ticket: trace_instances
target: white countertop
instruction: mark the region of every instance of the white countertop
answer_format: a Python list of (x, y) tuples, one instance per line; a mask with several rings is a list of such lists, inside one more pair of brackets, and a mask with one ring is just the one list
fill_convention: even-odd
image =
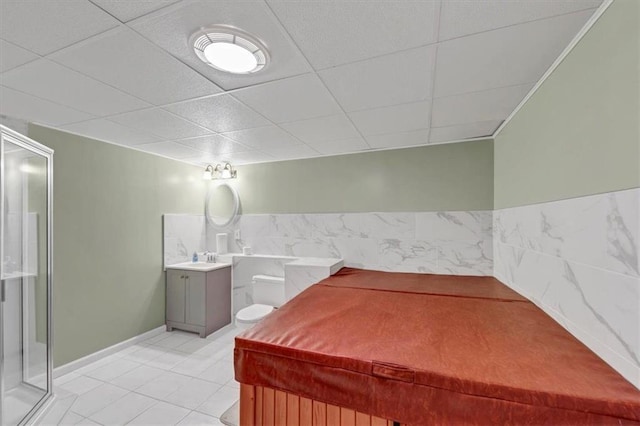
[(207, 272), (233, 266), (229, 263), (218, 263), (196, 262), (184, 262), (181, 263), (170, 265), (165, 266), (165, 269), (184, 270), (194, 271)]

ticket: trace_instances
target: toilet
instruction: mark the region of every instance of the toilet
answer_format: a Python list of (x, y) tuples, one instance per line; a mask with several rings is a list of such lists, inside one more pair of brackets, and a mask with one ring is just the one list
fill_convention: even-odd
[(244, 308), (238, 311), (235, 317), (235, 323), (237, 327), (246, 329), (251, 327), (263, 318), (285, 302), (284, 278), (265, 275), (254, 275), (252, 279), (253, 300), (254, 304)]

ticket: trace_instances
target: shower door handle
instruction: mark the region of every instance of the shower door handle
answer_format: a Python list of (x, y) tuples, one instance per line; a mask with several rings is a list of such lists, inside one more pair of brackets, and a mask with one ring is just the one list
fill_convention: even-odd
[(0, 302), (5, 302), (6, 297), (5, 280), (0, 280)]

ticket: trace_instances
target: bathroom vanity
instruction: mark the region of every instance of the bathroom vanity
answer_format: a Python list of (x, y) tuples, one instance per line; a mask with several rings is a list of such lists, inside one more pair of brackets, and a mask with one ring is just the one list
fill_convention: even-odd
[(223, 263), (198, 263), (183, 263), (166, 266), (166, 323), (167, 331), (172, 331), (174, 328), (198, 333), (202, 338), (231, 323), (231, 264)]

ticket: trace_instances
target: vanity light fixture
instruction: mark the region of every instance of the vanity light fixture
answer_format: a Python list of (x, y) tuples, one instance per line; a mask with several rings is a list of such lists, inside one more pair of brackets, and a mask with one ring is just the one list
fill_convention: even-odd
[(265, 67), (269, 60), (269, 55), (265, 45), (255, 37), (237, 28), (225, 25), (216, 25), (197, 32), (191, 36), (190, 43), (199, 59), (208, 65), (218, 70), (235, 74), (251, 74), (259, 71)]
[(211, 165), (207, 165), (203, 174), (203, 179), (207, 180), (226, 179), (231, 179), (237, 177), (237, 172), (230, 163), (227, 162), (223, 164), (218, 164), (214, 167)]

